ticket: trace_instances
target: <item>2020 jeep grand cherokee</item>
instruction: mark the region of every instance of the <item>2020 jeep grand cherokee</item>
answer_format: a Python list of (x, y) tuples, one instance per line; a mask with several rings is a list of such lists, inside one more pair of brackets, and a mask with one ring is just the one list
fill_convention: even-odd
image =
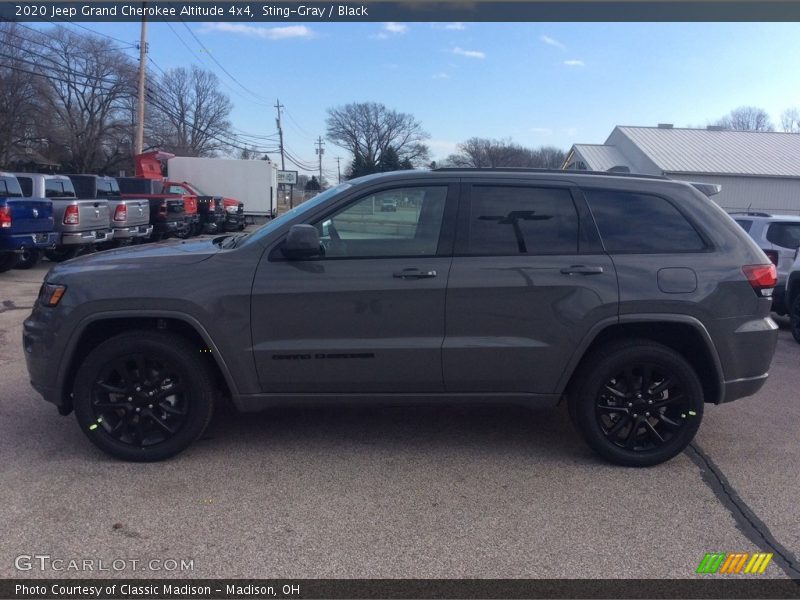
[[(96, 445), (116, 457), (147, 462), (176, 454), (200, 436), (210, 419), (216, 396), (225, 393), (242, 412), (280, 403), (342, 399), (493, 399), (553, 406), (566, 397), (573, 421), (589, 445), (607, 459), (624, 465), (645, 466), (666, 461), (686, 447), (699, 427), (705, 402), (721, 403), (755, 393), (765, 382), (777, 339), (777, 325), (768, 317), (776, 268), (731, 218), (692, 185), (656, 178), (562, 172), (439, 170), (370, 175), (330, 189), (250, 234), (107, 251), (55, 266), (48, 274), (32, 313), (24, 325), (24, 347), (32, 385), (65, 415), (74, 410), (81, 428)], [(396, 212), (381, 211), (384, 197), (404, 197)]]

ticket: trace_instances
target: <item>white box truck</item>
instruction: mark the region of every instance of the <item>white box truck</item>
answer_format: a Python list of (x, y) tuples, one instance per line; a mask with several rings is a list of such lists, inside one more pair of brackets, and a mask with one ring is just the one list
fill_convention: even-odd
[(277, 211), (277, 165), (270, 161), (187, 157), (175, 157), (167, 159), (168, 180), (173, 181), (186, 181), (197, 187), (203, 194), (234, 198), (244, 204), (244, 213), (248, 222), (260, 222), (275, 215)]

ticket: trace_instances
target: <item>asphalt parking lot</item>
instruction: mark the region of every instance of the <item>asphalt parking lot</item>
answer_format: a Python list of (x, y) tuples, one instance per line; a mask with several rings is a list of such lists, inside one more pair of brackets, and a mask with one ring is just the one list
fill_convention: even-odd
[[(763, 577), (800, 577), (800, 508), (797, 501), (800, 488), (800, 350), (783, 321), (770, 379), (759, 395), (724, 406), (708, 406), (698, 437), (690, 450), (664, 465), (644, 470), (617, 468), (594, 457), (572, 429), (565, 410), (534, 412), (518, 407), (378, 407), (272, 410), (255, 415), (217, 414), (203, 439), (177, 458), (158, 464), (130, 464), (109, 459), (86, 440), (72, 417), (61, 417), (29, 387), (21, 346), (22, 325), (49, 265), (46, 261), (30, 271), (11, 271), (0, 277), (0, 577), (173, 576), (187, 577), (574, 578), (691, 578), (706, 552), (772, 552), (776, 554)], [(191, 571), (165, 573), (130, 569), (111, 573), (16, 569), (16, 556), (38, 554), (64, 559), (193, 560)]]

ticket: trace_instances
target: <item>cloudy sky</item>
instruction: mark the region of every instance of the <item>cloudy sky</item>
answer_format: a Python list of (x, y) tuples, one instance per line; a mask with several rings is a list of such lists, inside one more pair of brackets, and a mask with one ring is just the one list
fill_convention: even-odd
[[(741, 104), (764, 107), (777, 123), (783, 109), (800, 105), (800, 23), (555, 23), (309, 23), (211, 24), (154, 22), (149, 25), (150, 57), (161, 70), (196, 63), (217, 73), (234, 103), (233, 123), (237, 130), (258, 136), (275, 133), (275, 98), (285, 105), (284, 128), (286, 145), (295, 157), (315, 165), (314, 140), (324, 133), (326, 108), (354, 101), (376, 101), (416, 116), (431, 135), (429, 143), (434, 158), (442, 158), (454, 150), (457, 143), (473, 136), (508, 138), (527, 146), (554, 145), (566, 150), (573, 142), (602, 143), (615, 125), (653, 125), (662, 122), (683, 126), (703, 126)], [(93, 23), (86, 26), (124, 42), (136, 42), (139, 30), (137, 23)], [(334, 156), (348, 157), (344, 151), (327, 143), (325, 169), (335, 173)]]

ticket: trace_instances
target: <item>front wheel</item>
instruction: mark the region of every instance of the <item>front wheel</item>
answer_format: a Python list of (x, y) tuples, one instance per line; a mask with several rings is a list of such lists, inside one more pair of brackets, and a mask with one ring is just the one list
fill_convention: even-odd
[(790, 319), (790, 326), (792, 334), (796, 342), (800, 343), (800, 294), (798, 294), (793, 301), (789, 311)]
[(82, 430), (96, 446), (112, 456), (129, 461), (148, 462), (163, 460), (179, 453), (201, 436), (211, 419), (214, 401), (214, 387), (207, 366), (200, 356), (200, 349), (178, 336), (152, 331), (137, 331), (118, 335), (100, 344), (85, 358), (75, 379), (73, 404), (77, 420)]
[(624, 466), (645, 467), (665, 462), (684, 450), (692, 440), (698, 429), (703, 415), (704, 399), (702, 387), (695, 371), (681, 355), (665, 346), (644, 339), (606, 345), (588, 357), (578, 374), (569, 397), (571, 415), (575, 424), (589, 446), (607, 460)]

